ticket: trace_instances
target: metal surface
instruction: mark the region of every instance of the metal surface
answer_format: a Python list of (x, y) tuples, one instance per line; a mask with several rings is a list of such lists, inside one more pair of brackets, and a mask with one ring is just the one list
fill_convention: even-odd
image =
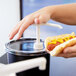
[[(37, 54), (38, 55), (44, 53), (46, 53), (44, 49), (44, 48), (40, 50), (38, 48), (37, 50), (33, 48), (34, 44), (36, 41), (36, 39), (34, 38), (23, 38), (19, 40), (14, 40), (7, 43), (6, 44), (6, 48), (7, 52), (8, 52), (12, 54), (24, 56), (29, 55), (32, 53), (33, 55), (35, 52), (35, 56)], [(44, 45), (43, 44), (43, 46), (44, 46)], [(25, 55), (25, 53), (26, 53), (26, 54)]]

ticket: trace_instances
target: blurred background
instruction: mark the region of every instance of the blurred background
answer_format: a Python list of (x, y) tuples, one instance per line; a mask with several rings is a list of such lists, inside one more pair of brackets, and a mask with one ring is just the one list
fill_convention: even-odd
[[(38, 10), (41, 8), (46, 7), (44, 6), (54, 5), (65, 4), (72, 3), (76, 3), (76, 0), (0, 0), (0, 56), (2, 56), (5, 52), (5, 43), (9, 41), (8, 36), (8, 35), (11, 30), (18, 22), (19, 21), (21, 21), (19, 20), (25, 17), (25, 16)], [(51, 57), (51, 62), (50, 66), (51, 64), (50, 76), (76, 76), (76, 58), (70, 58), (68, 59), (60, 57)], [(61, 34), (66, 33), (76, 32), (76, 26), (71, 26), (67, 25), (54, 21), (50, 20), (49, 22), (62, 25), (65, 28), (61, 30), (60, 29), (51, 27), (49, 29), (49, 26), (41, 26), (41, 37), (40, 35), (41, 39), (46, 40), (44, 39), (48, 36), (52, 36)], [(31, 26), (24, 32), (23, 37), (27, 38), (30, 37), (32, 38), (36, 36), (35, 33), (36, 29), (35, 26), (31, 25), (33, 26)]]

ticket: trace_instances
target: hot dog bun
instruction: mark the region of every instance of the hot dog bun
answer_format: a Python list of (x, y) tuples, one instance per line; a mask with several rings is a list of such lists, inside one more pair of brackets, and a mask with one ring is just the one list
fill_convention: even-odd
[(76, 44), (76, 38), (71, 39), (57, 46), (51, 51), (50, 52), (47, 48), (49, 42), (54, 39), (63, 38), (70, 36), (75, 36), (75, 33), (73, 32), (70, 34), (66, 34), (55, 36), (51, 37), (47, 37), (45, 40), (45, 49), (52, 55), (50, 56), (55, 56), (62, 52), (64, 49), (65, 48), (73, 45)]

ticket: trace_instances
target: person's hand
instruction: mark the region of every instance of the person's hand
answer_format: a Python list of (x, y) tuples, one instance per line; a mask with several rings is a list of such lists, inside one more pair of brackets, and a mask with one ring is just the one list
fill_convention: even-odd
[(20, 39), (23, 33), (30, 25), (35, 23), (36, 24), (46, 23), (50, 18), (50, 17), (52, 13), (52, 11), (50, 14), (49, 7), (50, 6), (43, 8), (25, 17), (14, 27), (9, 36), (10, 41), (12, 38), (13, 40), (13, 38), (17, 33), (18, 35), (17, 39)]
[(56, 21), (63, 23), (72, 25), (76, 25), (76, 9), (75, 11), (76, 7), (76, 3), (74, 4), (69, 4), (59, 5), (49, 6), (41, 9), (29, 15), (24, 18), (14, 27), (9, 36), (10, 41), (12, 38), (13, 40), (13, 38), (17, 33), (18, 35), (17, 39), (19, 39), (25, 30), (26, 29), (30, 26), (30, 25), (36, 23), (34, 24), (46, 23), (50, 18)]
[(76, 45), (73, 46), (65, 48), (61, 54), (57, 55), (59, 57), (69, 58), (72, 57), (76, 57)]

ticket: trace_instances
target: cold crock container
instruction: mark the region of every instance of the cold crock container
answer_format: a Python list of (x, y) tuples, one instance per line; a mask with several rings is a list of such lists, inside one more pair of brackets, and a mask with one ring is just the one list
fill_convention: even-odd
[[(40, 50), (35, 50), (33, 47), (36, 40), (35, 38), (21, 38), (23, 39), (15, 40), (11, 41), (6, 44), (7, 55), (8, 63), (12, 63), (24, 60), (27, 60), (40, 57), (45, 57), (47, 61), (46, 68), (46, 70), (42, 70), (42, 71), (37, 68), (35, 68), (25, 71), (18, 73), (17, 72), (17, 76), (45, 76), (45, 75), (49, 76), (50, 64), (50, 56), (44, 49), (44, 48)], [(31, 63), (30, 64), (31, 66)]]

